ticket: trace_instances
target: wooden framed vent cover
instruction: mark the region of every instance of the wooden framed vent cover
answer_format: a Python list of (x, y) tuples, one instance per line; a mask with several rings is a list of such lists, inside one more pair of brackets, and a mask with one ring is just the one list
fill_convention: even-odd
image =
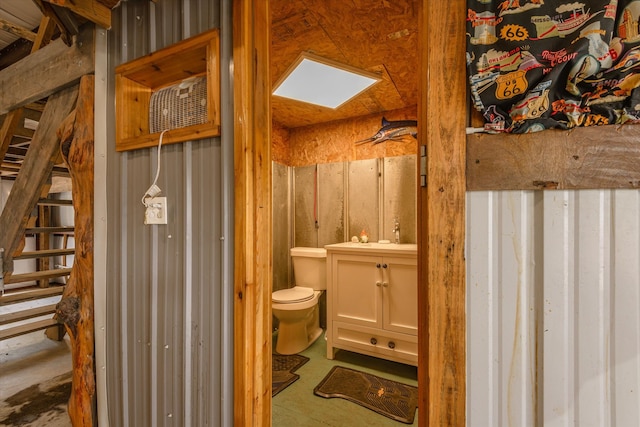
[(219, 33), (216, 28), (177, 43), (132, 61), (120, 65), (115, 69), (116, 99), (116, 151), (124, 151), (156, 146), (162, 129), (170, 129), (163, 136), (163, 145), (216, 136), (220, 136), (220, 92)]

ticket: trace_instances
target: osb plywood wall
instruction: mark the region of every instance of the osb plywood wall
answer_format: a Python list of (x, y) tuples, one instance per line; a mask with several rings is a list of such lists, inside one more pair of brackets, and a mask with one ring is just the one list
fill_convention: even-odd
[(291, 166), (304, 166), (308, 165), (408, 155), (417, 153), (417, 140), (409, 135), (397, 141), (388, 141), (374, 145), (367, 143), (356, 145), (355, 142), (371, 137), (381, 128), (383, 115), (389, 121), (402, 120), (415, 120), (417, 116), (417, 107), (411, 107), (367, 116), (296, 128), (288, 129), (276, 123), (272, 125), (272, 160)]
[(272, 122), (272, 129), (271, 139), (272, 149), (272, 160), (283, 165), (290, 165), (290, 157), (288, 145), (289, 135), (289, 130), (276, 122)]

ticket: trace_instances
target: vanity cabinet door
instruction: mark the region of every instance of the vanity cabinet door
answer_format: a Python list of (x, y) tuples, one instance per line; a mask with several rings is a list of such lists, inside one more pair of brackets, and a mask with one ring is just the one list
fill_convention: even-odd
[(383, 320), (383, 328), (390, 331), (399, 332), (413, 335), (417, 335), (417, 310), (418, 306), (417, 301), (417, 257), (403, 257), (385, 256), (383, 259)]
[(346, 322), (351, 324), (372, 327), (382, 327), (381, 287), (380, 261), (373, 257), (348, 254), (336, 254), (331, 257), (332, 260), (330, 294), (332, 309), (332, 317), (334, 321)]

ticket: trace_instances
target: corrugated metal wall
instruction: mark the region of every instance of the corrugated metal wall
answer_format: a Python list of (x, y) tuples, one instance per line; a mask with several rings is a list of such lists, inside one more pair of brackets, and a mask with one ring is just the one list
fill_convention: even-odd
[[(416, 155), (408, 155), (377, 159), (370, 159), (305, 166), (293, 168), (293, 193), (291, 203), (293, 211), (293, 246), (322, 247), (328, 244), (339, 243), (349, 240), (354, 235), (359, 236), (363, 229), (368, 233), (370, 242), (385, 239), (394, 240), (393, 225), (394, 217), (398, 217), (400, 224), (401, 243), (416, 243)], [(280, 251), (279, 246), (274, 246), (276, 252)]]
[(472, 192), (467, 195), (467, 314), (468, 318), (467, 387), (467, 425), (472, 426), (640, 426), (640, 192), (633, 190), (595, 190), (590, 191), (500, 192)]
[(229, 69), (231, 50), (231, 13), (229, 1), (169, 0), (156, 2), (125, 0), (114, 12), (112, 29), (108, 33), (108, 97), (114, 97), (113, 67), (212, 28), (221, 28), (222, 76), (222, 137), (163, 146), (161, 152), (161, 170), (158, 185), (168, 200), (168, 225), (148, 226), (143, 225), (144, 210), (140, 199), (154, 180), (157, 148), (116, 153), (114, 139), (114, 111), (108, 111), (108, 176), (107, 191), (108, 213), (106, 342), (108, 410), (110, 424), (116, 426), (225, 426), (232, 425), (232, 319), (231, 242), (233, 157), (232, 152), (232, 118)]

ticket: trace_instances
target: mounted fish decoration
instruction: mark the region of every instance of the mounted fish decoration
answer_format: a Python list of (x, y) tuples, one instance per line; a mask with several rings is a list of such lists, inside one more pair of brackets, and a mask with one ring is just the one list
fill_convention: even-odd
[(389, 140), (398, 140), (405, 135), (410, 135), (417, 139), (417, 120), (411, 120), (389, 121), (383, 117), (382, 120), (382, 126), (378, 132), (373, 136), (364, 140), (358, 141), (355, 144), (360, 144), (370, 142), (373, 144), (377, 144)]

